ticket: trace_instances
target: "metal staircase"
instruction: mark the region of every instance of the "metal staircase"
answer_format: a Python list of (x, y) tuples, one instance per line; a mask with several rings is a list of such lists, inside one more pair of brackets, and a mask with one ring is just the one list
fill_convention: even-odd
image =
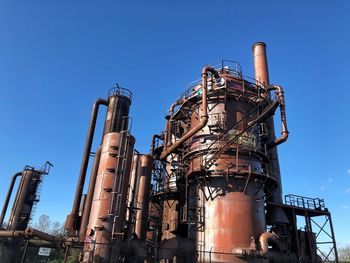
[[(208, 148), (209, 150), (205, 156), (203, 156), (203, 160), (202, 169), (207, 172), (213, 164), (219, 159), (221, 154), (227, 150), (229, 146), (236, 142), (241, 137), (250, 129), (260, 122), (265, 120), (272, 115), (273, 115), (279, 104), (280, 103), (276, 100), (269, 102), (265, 99), (260, 102), (247, 114), (238, 122), (233, 126), (225, 131), (224, 133), (220, 134), (218, 138), (212, 142)], [(242, 130), (237, 133), (236, 134), (235, 130), (238, 126), (252, 114), (257, 111), (262, 107), (264, 103), (268, 103), (267, 104), (257, 118), (249, 122), (247, 126)]]

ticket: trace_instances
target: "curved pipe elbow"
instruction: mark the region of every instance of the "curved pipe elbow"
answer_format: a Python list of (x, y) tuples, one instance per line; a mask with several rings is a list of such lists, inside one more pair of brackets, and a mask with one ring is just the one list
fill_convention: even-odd
[(13, 175), (8, 191), (4, 204), (0, 217), (0, 228), (2, 227), (3, 223), (7, 210), (9, 203), (13, 190), (17, 177), (22, 176), (22, 172), (17, 172), (17, 173)]
[(287, 131), (283, 131), (281, 132), (282, 136), (275, 140), (271, 147), (270, 148), (277, 146), (280, 144), (284, 143), (288, 138), (289, 136), (289, 132)]
[(207, 75), (208, 71), (209, 72), (216, 78), (220, 78), (220, 76), (218, 72), (212, 67), (208, 65), (204, 66), (206, 67), (203, 67), (202, 72), (202, 76), (205, 75)]
[[(89, 124), (88, 133), (86, 139), (84, 151), (80, 169), (74, 200), (71, 214), (72, 216), (72, 223), (76, 226), (76, 222), (78, 217), (79, 209), (86, 176), (90, 155), (91, 150), (94, 136), (96, 123), (98, 115), (99, 107), (102, 105), (108, 106), (109, 101), (101, 98), (95, 100), (93, 106)], [(65, 225), (68, 227), (68, 218)], [(73, 229), (76, 230), (78, 229)]]
[(259, 254), (262, 256), (266, 256), (268, 253), (268, 244), (269, 242), (278, 240), (278, 236), (273, 232), (265, 232), (261, 234), (259, 238), (260, 248)]
[(278, 138), (273, 141), (269, 146), (269, 148), (271, 148), (275, 147), (280, 144), (284, 142), (288, 139), (289, 133), (287, 126), (286, 114), (285, 105), (284, 92), (283, 87), (278, 85), (274, 85), (272, 89), (276, 91), (276, 97), (279, 103), (280, 108), (281, 128), (282, 129), (281, 133), (281, 137)]
[(161, 135), (155, 134), (152, 137), (152, 139), (150, 151), (150, 155), (153, 157), (154, 157), (156, 144), (156, 139), (159, 138), (157, 139), (162, 139), (163, 137)]

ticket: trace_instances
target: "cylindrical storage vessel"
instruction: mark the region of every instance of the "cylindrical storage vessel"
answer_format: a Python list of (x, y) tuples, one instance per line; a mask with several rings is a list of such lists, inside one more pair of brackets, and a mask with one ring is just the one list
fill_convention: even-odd
[[(232, 178), (228, 180), (219, 178), (210, 181), (204, 190), (198, 189), (197, 217), (198, 221), (197, 226), (197, 249), (199, 257), (199, 262), (257, 262), (249, 257), (242, 258), (246, 255), (255, 253), (256, 245), (260, 235), (265, 231), (265, 220), (264, 199), (262, 190), (255, 196), (255, 191), (261, 186), (250, 184), (246, 190), (246, 194), (238, 191), (237, 187), (231, 187), (231, 185), (237, 185), (237, 180)], [(222, 193), (215, 193), (219, 188)], [(211, 194), (213, 198), (208, 198)]]
[(127, 206), (127, 199), (131, 165), (133, 159), (133, 155), (135, 139), (129, 132), (128, 127), (128, 115), (131, 102), (132, 93), (125, 89), (118, 87), (110, 90), (109, 95), (107, 112), (105, 121), (100, 159), (89, 220), (86, 235), (88, 240), (85, 241), (83, 262), (115, 262), (119, 260), (121, 240), (124, 236)]
[(25, 230), (28, 225), (34, 202), (38, 201), (36, 196), (38, 187), (41, 182), (41, 176), (42, 172), (32, 169), (25, 169), (22, 174), (22, 176), (16, 196), (14, 202), (8, 224), (8, 230)]
[(132, 95), (130, 91), (121, 88), (118, 88), (110, 90), (110, 94), (105, 122), (103, 135), (110, 132), (119, 132), (124, 131), (128, 129), (128, 121), (129, 111), (131, 103), (131, 99)]
[[(189, 219), (197, 221), (196, 227), (190, 226), (190, 239), (197, 239), (197, 250), (201, 262), (249, 262), (248, 258), (242, 261), (242, 256), (255, 248), (260, 235), (265, 231), (264, 182), (267, 177), (265, 168), (267, 163), (263, 161), (264, 152), (260, 144), (258, 130), (256, 126), (246, 130), (250, 122), (254, 120), (259, 114), (258, 110), (254, 110), (259, 102), (254, 102), (253, 98), (258, 97), (257, 90), (252, 86), (243, 84), (241, 79), (225, 76), (226, 96), (219, 98), (220, 91), (208, 90), (208, 124), (191, 138), (191, 152), (185, 157), (191, 160), (188, 174), (190, 182), (195, 173), (198, 177), (207, 176), (206, 185), (190, 184), (188, 193), (188, 207), (186, 207)], [(191, 127), (196, 126), (200, 120), (202, 110), (200, 101), (193, 108), (191, 122)], [(216, 153), (231, 139), (233, 143), (215, 158)], [(230, 130), (226, 135), (222, 135), (223, 131)], [(202, 175), (204, 169), (209, 175)]]

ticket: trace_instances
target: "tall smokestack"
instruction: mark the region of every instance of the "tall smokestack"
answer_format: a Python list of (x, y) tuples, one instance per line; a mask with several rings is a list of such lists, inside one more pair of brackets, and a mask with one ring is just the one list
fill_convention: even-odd
[(258, 82), (257, 84), (263, 84), (264, 86), (268, 86), (269, 84), (269, 77), (267, 60), (266, 51), (266, 44), (263, 42), (257, 42), (252, 46), (254, 63), (255, 80), (259, 81)]

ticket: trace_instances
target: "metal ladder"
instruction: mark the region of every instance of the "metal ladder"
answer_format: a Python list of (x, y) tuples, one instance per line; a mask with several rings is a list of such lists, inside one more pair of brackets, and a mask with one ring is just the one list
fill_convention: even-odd
[[(111, 200), (110, 205), (108, 211), (108, 217), (113, 218), (112, 231), (112, 237), (120, 233), (115, 233), (115, 228), (119, 215), (121, 207), (121, 200), (123, 192), (122, 191), (123, 187), (123, 183), (125, 176), (125, 171), (127, 160), (127, 151), (130, 139), (130, 135), (128, 130), (124, 130), (126, 131), (121, 131), (121, 137), (119, 147), (119, 151), (117, 155), (113, 154), (109, 154), (113, 157), (117, 159), (117, 164), (115, 169), (108, 171), (110, 172), (114, 172), (114, 177), (111, 192)], [(109, 146), (117, 150), (118, 145), (113, 145)]]

